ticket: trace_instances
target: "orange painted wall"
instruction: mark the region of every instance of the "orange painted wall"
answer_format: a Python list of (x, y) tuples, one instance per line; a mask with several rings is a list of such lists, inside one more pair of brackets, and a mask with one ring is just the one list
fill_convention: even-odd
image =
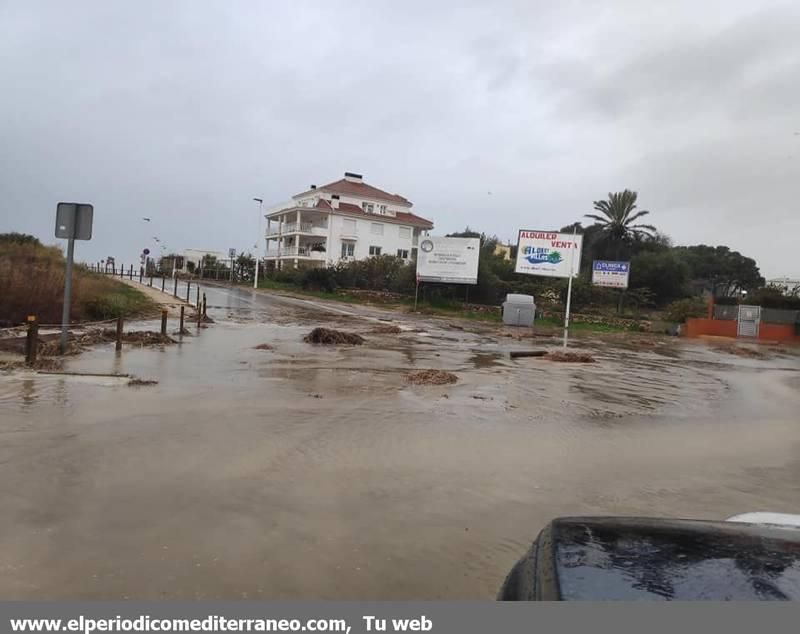
[(796, 342), (800, 343), (800, 337), (794, 335), (795, 329), (794, 325), (762, 323), (759, 329), (759, 339), (762, 339), (775, 341)]
[(737, 322), (732, 320), (717, 320), (702, 318), (688, 318), (685, 331), (687, 336), (692, 337), (707, 335), (729, 337), (737, 337)]
[[(689, 318), (686, 323), (685, 334), (690, 337), (705, 335), (737, 338), (737, 322), (733, 320), (719, 320), (700, 318)], [(762, 323), (759, 328), (759, 339), (764, 340), (800, 343), (800, 336), (794, 335), (795, 329), (793, 325)]]

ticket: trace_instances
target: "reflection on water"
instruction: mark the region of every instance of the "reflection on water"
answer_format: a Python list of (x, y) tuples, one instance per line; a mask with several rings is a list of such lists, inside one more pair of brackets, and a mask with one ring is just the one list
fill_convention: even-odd
[(31, 378), (29, 379), (22, 379), (19, 392), (21, 401), (21, 407), (24, 412), (26, 410), (36, 402), (36, 381)]
[[(599, 344), (593, 349), (599, 362), (580, 366), (535, 359), (509, 360), (508, 351), (531, 343), (491, 340), (484, 334), (445, 330), (435, 321), (417, 323), (433, 336), (369, 334), (375, 323), (286, 305), (258, 306), (265, 319), (244, 323), (220, 322), (166, 349), (102, 346), (67, 361), (68, 371), (131, 374), (159, 384), (135, 389), (116, 378), (0, 375), (0, 497), (5, 503), (0, 519), (0, 595), (9, 598), (235, 598), (258, 593), (270, 598), (491, 598), (511, 566), (545, 523), (557, 515), (610, 513), (723, 517), (759, 507), (800, 513), (797, 408), (796, 375), (769, 360), (742, 360), (673, 341), (677, 356)], [(312, 325), (342, 324), (365, 335), (364, 346), (313, 346), (301, 341)], [(410, 369), (443, 368), (459, 376), (455, 385), (410, 386), (404, 376)], [(226, 305), (225, 290), (208, 290), (210, 304)], [(253, 348), (265, 342), (275, 349), (267, 353)]]

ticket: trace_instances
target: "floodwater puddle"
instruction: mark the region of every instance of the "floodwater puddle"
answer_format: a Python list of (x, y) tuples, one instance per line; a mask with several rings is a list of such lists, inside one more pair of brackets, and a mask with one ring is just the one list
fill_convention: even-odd
[[(259, 589), (265, 598), (375, 599), (490, 598), (541, 527), (555, 516), (613, 514), (720, 518), (758, 508), (800, 513), (797, 409), (800, 405), (799, 358), (747, 359), (670, 338), (656, 345), (582, 337), (575, 347), (591, 349), (598, 363), (581, 365), (529, 360), (513, 364), (507, 354), (523, 345), (513, 338), (455, 330), (435, 321), (411, 317), (400, 334), (370, 334), (380, 313), (365, 309), (366, 319), (327, 311), (319, 304), (263, 299), (245, 290), (205, 289), (217, 323), (166, 349), (101, 346), (65, 361), (66, 371), (129, 374), (158, 381), (155, 387), (136, 389), (92, 379), (46, 376), (28, 372), (0, 373), (0, 497), (5, 501), (0, 520), (0, 595), (9, 599), (236, 598)], [(366, 337), (362, 346), (323, 346), (303, 343), (302, 338), (313, 326), (341, 327)], [(447, 385), (409, 385), (407, 373), (426, 370), (452, 372), (458, 381)], [(242, 306), (242, 319), (225, 320)], [(558, 340), (536, 340), (536, 345), (556, 345)]]

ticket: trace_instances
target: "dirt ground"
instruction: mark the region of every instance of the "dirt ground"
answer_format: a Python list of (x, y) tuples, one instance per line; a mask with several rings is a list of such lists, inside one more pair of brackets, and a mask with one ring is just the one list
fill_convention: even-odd
[[(208, 287), (209, 312), (217, 322), (163, 347), (130, 347), (116, 355), (110, 343), (66, 360), (66, 369), (80, 373), (130, 374), (157, 383), (133, 389), (114, 377), (40, 375), (29, 371), (0, 373), (0, 499), (0, 597), (7, 599), (259, 598), (384, 599), (493, 598), (510, 567), (549, 520), (557, 516), (617, 514), (721, 519), (745, 511), (800, 512), (800, 358), (791, 347), (735, 345), (760, 354), (736, 354), (711, 343), (626, 333), (576, 338), (569, 350), (591, 355), (595, 363), (552, 362), (542, 358), (510, 359), (511, 350), (559, 350), (558, 338), (486, 325)], [(304, 344), (303, 337), (316, 326), (356, 333), (365, 339), (360, 346)], [(456, 375), (456, 383), (415, 385), (408, 374), (432, 369)]]
[(138, 279), (132, 280), (125, 278), (120, 278), (121, 281), (135, 288), (146, 295), (151, 299), (161, 308), (166, 308), (170, 318), (179, 318), (181, 304), (187, 308), (186, 313), (187, 320), (192, 305), (196, 302), (195, 284), (190, 289), (190, 302), (186, 302), (186, 282), (179, 280), (178, 289), (178, 299), (170, 294), (174, 287), (174, 283), (171, 279), (167, 279), (165, 283), (166, 292), (161, 292), (161, 280), (154, 278), (153, 282), (154, 286), (150, 287), (146, 284), (139, 284)]

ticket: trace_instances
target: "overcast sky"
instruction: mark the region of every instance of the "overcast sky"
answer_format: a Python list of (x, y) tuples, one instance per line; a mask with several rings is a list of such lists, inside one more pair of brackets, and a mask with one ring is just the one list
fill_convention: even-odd
[(469, 226), (510, 239), (518, 228), (554, 228), (591, 213), (592, 201), (625, 187), (639, 191), (641, 207), (651, 210), (650, 220), (679, 244), (725, 244), (757, 259), (765, 276), (799, 275), (800, 201), (800, 2), (737, 1), (665, 2), (368, 2), (160, 2), (51, 2), (0, 0), (0, 232), (17, 229), (53, 243), (54, 212), (58, 200), (86, 201), (95, 204), (94, 238), (77, 246), (77, 258), (92, 261), (111, 254), (127, 263), (158, 235), (169, 248), (250, 249), (256, 240), (258, 218), (254, 195), (274, 205), (309, 186), (336, 180), (347, 170), (363, 173), (367, 182), (413, 200), (415, 212), (435, 221), (437, 235)]

